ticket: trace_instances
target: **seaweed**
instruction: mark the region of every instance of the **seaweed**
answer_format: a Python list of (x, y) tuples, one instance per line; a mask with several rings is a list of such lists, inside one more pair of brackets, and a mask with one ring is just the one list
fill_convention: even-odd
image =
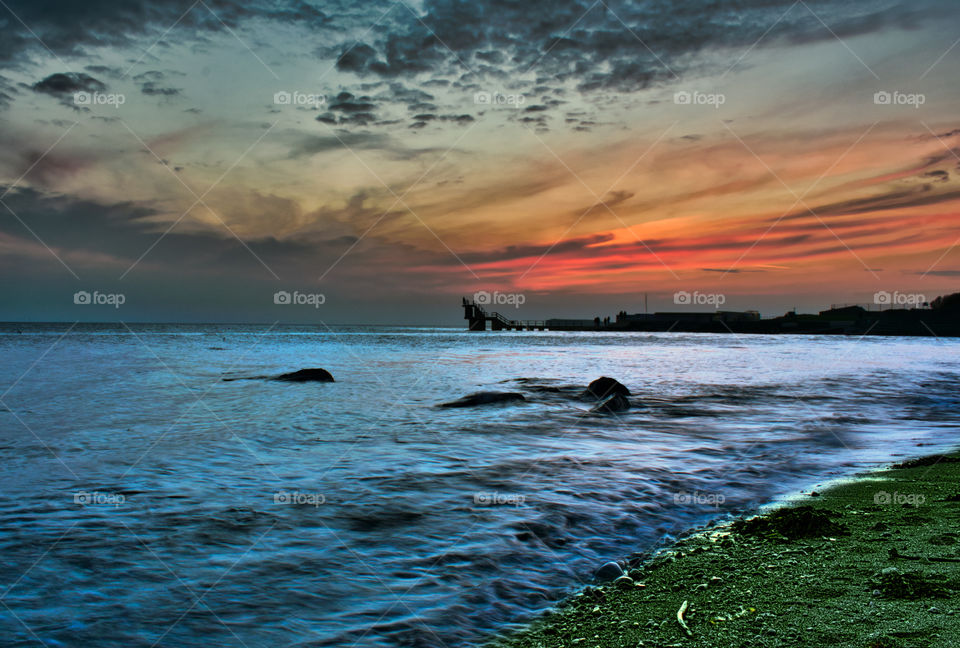
[(902, 572), (894, 567), (883, 569), (875, 578), (876, 589), (880, 591), (881, 595), (888, 599), (915, 600), (926, 598), (945, 598), (949, 596), (947, 589), (939, 582), (919, 571)]
[(768, 514), (734, 522), (732, 529), (741, 535), (761, 537), (771, 539), (783, 539), (792, 540), (830, 536), (850, 535), (848, 529), (843, 525), (835, 522), (831, 519), (832, 513), (809, 506), (802, 506), (794, 508), (777, 510)]

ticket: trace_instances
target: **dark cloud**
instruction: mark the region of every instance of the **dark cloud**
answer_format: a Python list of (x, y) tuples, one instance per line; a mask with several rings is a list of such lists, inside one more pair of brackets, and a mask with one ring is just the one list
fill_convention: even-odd
[(338, 100), (333, 103), (329, 106), (330, 110), (350, 113), (367, 112), (371, 112), (376, 108), (375, 104), (371, 103), (368, 97), (364, 97), (356, 100), (348, 93), (343, 93), (338, 96)]
[(107, 88), (106, 84), (84, 73), (54, 73), (34, 84), (31, 88), (36, 92), (46, 94), (62, 99), (66, 96), (70, 96), (78, 92), (104, 92)]
[(165, 96), (167, 97), (180, 95), (181, 91), (180, 89), (171, 87), (162, 87), (154, 82), (146, 82), (141, 87), (141, 92), (146, 95), (151, 96)]
[(508, 80), (530, 70), (537, 72), (541, 87), (552, 92), (570, 81), (583, 92), (603, 90), (633, 91), (688, 73), (697, 56), (719, 48), (747, 49), (760, 41), (758, 47), (786, 43), (801, 43), (853, 36), (892, 27), (913, 27), (929, 15), (929, 11), (940, 3), (936, 0), (878, 2), (858, 0), (839, 3), (828, 0), (809, 0), (806, 4), (765, 0), (744, 0), (733, 3), (699, 0), (678, 3), (665, 0), (613, 0), (605, 4), (582, 0), (530, 0), (521, 4), (494, 0), (426, 0), (421, 11), (395, 12), (377, 37), (358, 43), (345, 41), (335, 53), (340, 71), (392, 79), (428, 72), (435, 78), (462, 75), (475, 83), (489, 73)]
[(463, 114), (459, 115), (443, 115), (438, 118), (442, 121), (451, 122), (461, 125), (469, 124), (475, 121), (474, 117), (468, 114)]
[(468, 263), (481, 263), (528, 258), (537, 258), (549, 255), (556, 255), (582, 252), (590, 247), (611, 241), (615, 237), (611, 234), (597, 234), (583, 237), (569, 239), (550, 245), (512, 245), (496, 250), (488, 252), (463, 253), (458, 256)]
[(437, 122), (454, 123), (461, 126), (470, 124), (476, 121), (472, 115), (467, 114), (453, 115), (438, 115), (431, 113), (424, 113), (413, 116), (414, 121), (409, 128), (420, 129), (425, 127), (431, 122)]
[[(889, 191), (872, 197), (842, 201), (812, 207), (813, 211), (820, 216), (846, 216), (893, 210), (907, 209), (949, 202), (960, 199), (960, 190), (933, 191), (931, 185), (926, 184), (906, 189)], [(811, 212), (807, 210), (800, 210), (780, 219), (787, 221), (807, 218)]]
[(0, 27), (0, 60), (20, 64), (27, 63), (32, 57), (48, 55), (47, 48), (59, 57), (80, 55), (89, 47), (133, 47), (139, 53), (163, 34), (166, 41), (191, 41), (203, 33), (236, 28), (244, 21), (257, 18), (289, 23), (296, 23), (318, 28), (330, 25), (330, 17), (307, 0), (255, 0), (249, 3), (238, 0), (210, 0), (193, 6), (180, 0), (128, 0), (121, 2), (110, 0), (8, 0), (5, 6), (6, 17)]
[(428, 29), (416, 29), (414, 33), (400, 31), (387, 35), (377, 49), (366, 43), (357, 43), (345, 46), (337, 58), (336, 66), (338, 70), (362, 75), (371, 74), (389, 78), (393, 78), (425, 72), (444, 62), (448, 54), (439, 38)]
[(357, 130), (329, 129), (330, 135), (310, 135), (296, 134), (297, 139), (288, 153), (290, 159), (302, 158), (334, 151), (351, 150), (375, 150), (393, 160), (412, 160), (424, 155), (436, 153), (445, 153), (448, 149), (427, 147), (423, 148), (415, 148), (403, 145), (388, 134)]
[(184, 73), (176, 71), (167, 71), (151, 70), (133, 76), (132, 80), (140, 84), (141, 92), (146, 95), (151, 96), (158, 96), (169, 97), (181, 95), (182, 90), (167, 84), (170, 77), (181, 77), (186, 75)]
[(14, 95), (18, 94), (17, 90), (11, 82), (7, 78), (0, 75), (0, 110), (6, 109), (11, 105)]

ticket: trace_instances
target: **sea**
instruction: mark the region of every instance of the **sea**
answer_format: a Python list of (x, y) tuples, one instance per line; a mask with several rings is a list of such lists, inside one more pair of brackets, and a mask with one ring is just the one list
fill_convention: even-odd
[[(250, 325), (5, 324), (0, 332), (0, 645), (9, 646), (158, 647), (475, 647), (536, 617), (587, 585), (604, 562), (648, 556), (694, 527), (729, 518), (863, 470), (957, 446), (960, 417), (960, 340), (928, 338), (596, 332), (470, 332), (453, 328)], [(598, 376), (614, 377), (630, 389), (631, 410), (595, 414), (583, 388)], [(478, 391), (520, 392), (526, 400), (466, 408), (438, 406)], [(269, 378), (311, 366), (330, 370), (334, 383), (291, 383)], [(878, 492), (865, 506), (888, 504), (891, 495)]]

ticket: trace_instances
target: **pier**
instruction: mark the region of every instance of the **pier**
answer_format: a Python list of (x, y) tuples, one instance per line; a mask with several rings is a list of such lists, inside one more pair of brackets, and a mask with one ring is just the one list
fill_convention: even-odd
[(498, 312), (488, 312), (473, 300), (462, 298), (462, 304), (464, 311), (464, 317), (468, 322), (469, 331), (486, 331), (488, 322), (492, 331), (514, 330), (518, 331), (525, 330), (545, 330), (547, 324), (543, 321), (525, 320), (516, 320), (510, 319)]
[(621, 311), (613, 318), (524, 320), (512, 319), (498, 312), (489, 312), (474, 299), (462, 298), (463, 313), (470, 331), (570, 331), (768, 334), (865, 335), (960, 337), (960, 292), (936, 299), (920, 308), (889, 308), (885, 310), (870, 310), (869, 305), (837, 305), (815, 314), (801, 314), (791, 311), (781, 316), (765, 319), (756, 310), (700, 312), (681, 311), (632, 314)]

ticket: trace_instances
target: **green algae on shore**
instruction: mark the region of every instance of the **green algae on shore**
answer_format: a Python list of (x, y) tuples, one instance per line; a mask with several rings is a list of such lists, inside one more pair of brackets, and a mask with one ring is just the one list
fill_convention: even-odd
[(819, 495), (750, 519), (686, 537), (648, 563), (635, 565), (617, 583), (584, 589), (529, 626), (494, 640), (489, 648), (683, 648), (830, 647), (881, 648), (960, 648), (960, 454), (916, 460), (833, 486)]

